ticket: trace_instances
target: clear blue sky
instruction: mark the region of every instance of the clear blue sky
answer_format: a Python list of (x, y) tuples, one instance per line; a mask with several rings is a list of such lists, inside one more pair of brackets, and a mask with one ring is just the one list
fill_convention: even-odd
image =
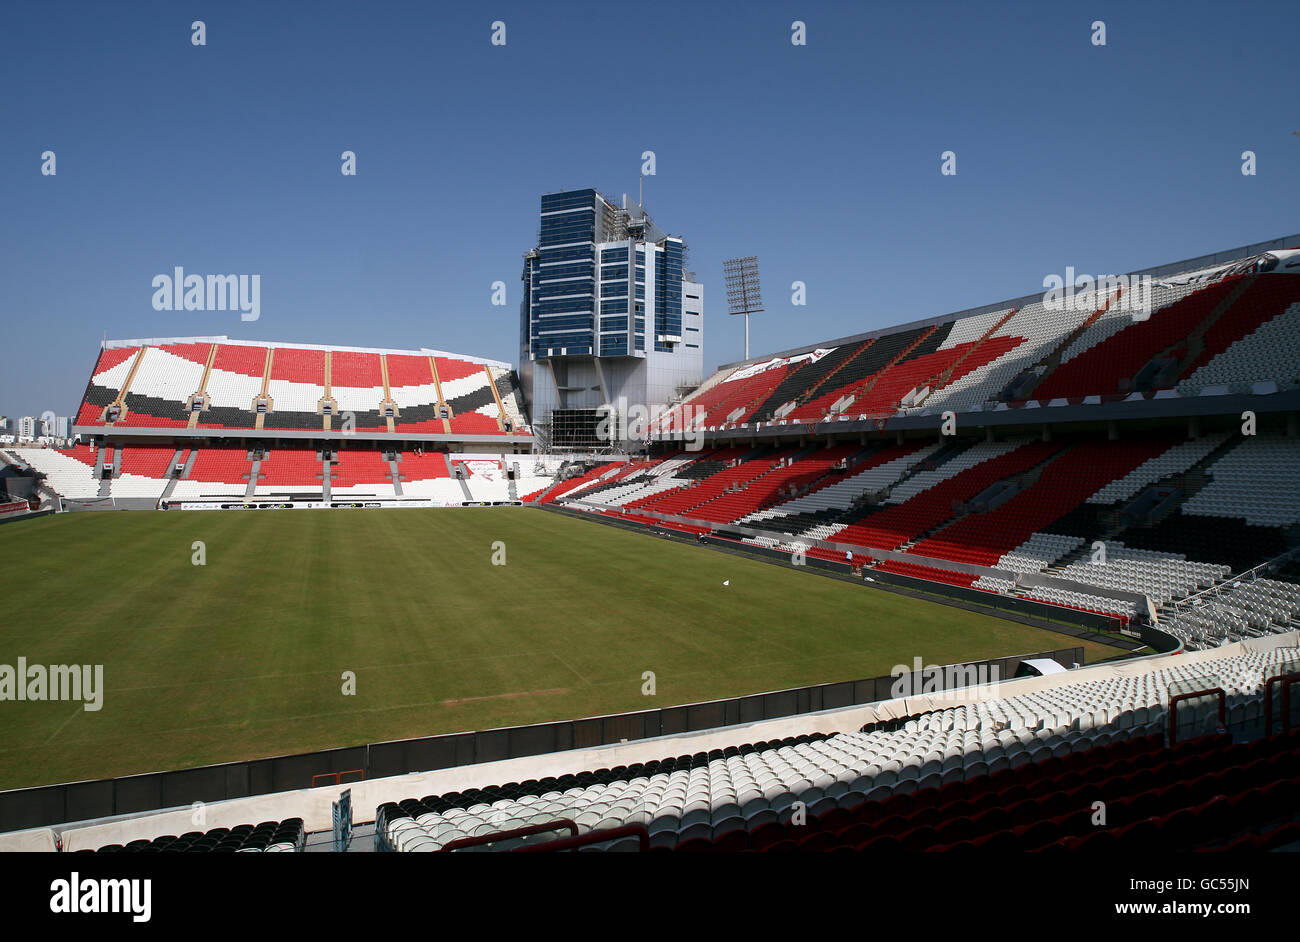
[[(664, 229), (685, 238), (706, 295), (705, 369), (741, 356), (742, 326), (724, 315), (721, 262), (731, 254), (760, 256), (768, 311), (752, 321), (755, 354), (1030, 293), (1053, 271), (1119, 272), (1300, 231), (1300, 117), (1296, 111), (1298, 4), (1119, 3), (928, 4), (708, 2), (480, 3), (61, 2), (0, 4), (0, 414), (74, 413), (101, 338), (220, 334), (238, 338), (399, 347), (427, 346), (517, 362), (520, 255), (535, 244), (540, 193), (584, 186), (635, 195), (643, 150), (656, 151), (657, 175), (646, 179), (646, 206)], [(151, 279), (179, 264), (192, 273), (261, 274), (262, 318), (153, 311)], [(490, 305), (491, 282), (507, 282), (508, 307)], [(340, 175), (341, 151), (356, 151), (358, 176)], [(940, 176), (940, 153), (957, 152), (957, 176)], [(807, 307), (790, 305), (792, 281), (807, 282)], [(192, 47), (190, 22), (206, 21), (207, 46)], [(40, 154), (56, 151), (57, 176), (40, 175)], [(790, 44), (792, 20), (807, 23), (807, 46)], [(1258, 175), (1240, 173), (1242, 151), (1256, 151)], [(506, 46), (489, 43), (494, 19), (506, 21)], [(1107, 46), (1090, 44), (1092, 21), (1105, 21)]]

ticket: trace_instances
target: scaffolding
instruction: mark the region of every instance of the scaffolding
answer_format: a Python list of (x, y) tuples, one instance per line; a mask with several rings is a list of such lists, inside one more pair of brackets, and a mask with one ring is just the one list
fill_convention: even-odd
[(545, 447), (538, 450), (550, 453), (582, 454), (595, 458), (624, 456), (630, 453), (628, 445), (633, 444), (643, 451), (642, 443), (630, 443), (622, 437), (622, 417), (605, 409), (587, 408), (552, 409), (544, 424), (534, 426), (535, 431), (545, 426), (540, 438), (546, 441)]
[(600, 430), (603, 422), (607, 429), (612, 423), (605, 411), (592, 408), (575, 408), (561, 409), (551, 409), (546, 424), (550, 450), (558, 452), (579, 450), (587, 452), (611, 447), (607, 432), (603, 437)]

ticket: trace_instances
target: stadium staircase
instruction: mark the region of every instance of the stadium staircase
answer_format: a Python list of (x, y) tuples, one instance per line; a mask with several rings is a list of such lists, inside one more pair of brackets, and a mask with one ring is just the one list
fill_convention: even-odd
[(182, 466), (182, 474), (188, 471), (188, 465), (181, 462), (188, 460), (190, 453), (190, 449), (177, 448), (168, 463), (165, 473), (166, 483), (159, 499), (160, 504), (169, 499), (180, 477), (175, 470), (178, 465)]
[[(739, 408), (750, 408), (750, 404), (756, 399), (761, 400), (770, 393), (773, 387), (780, 384), (789, 373), (789, 367), (777, 367), (732, 383), (717, 386), (712, 390), (717, 397), (710, 406), (705, 399), (706, 408), (701, 422), (698, 412), (693, 427), (728, 424), (729, 417)], [(734, 389), (727, 388), (734, 385)], [(700, 407), (698, 401), (695, 406)]]
[[(853, 524), (878, 511), (893, 488), (924, 470), (933, 470), (958, 453), (969, 443), (959, 440), (946, 445), (926, 458), (918, 459), (909, 465), (895, 482), (875, 490), (868, 490), (867, 482), (861, 482), (859, 489), (846, 506), (783, 514), (772, 522), (799, 539), (811, 538), (814, 533), (830, 534)], [(859, 474), (906, 456), (915, 449), (910, 446), (890, 446), (863, 455), (845, 475), (832, 475), (817, 488), (808, 490), (810, 494), (841, 482), (851, 480)], [(836, 559), (840, 557), (828, 551), (814, 548), (808, 553)], [(909, 450), (897, 455), (895, 449), (905, 447)], [(779, 512), (783, 504), (776, 504), (772, 509)], [(771, 527), (766, 522), (756, 524)]]
[(779, 497), (780, 491), (787, 481), (802, 475), (818, 475), (831, 459), (810, 459), (809, 454), (820, 449), (806, 448), (792, 453), (777, 453), (767, 457), (751, 459), (750, 463), (768, 464), (758, 475), (730, 483), (722, 493), (692, 507), (682, 515), (718, 523), (728, 523), (761, 509)]
[[(1206, 338), (1245, 294), (1259, 281), (1260, 275), (1250, 274), (1241, 278), (1220, 302), (1215, 305), (1185, 337), (1178, 338), (1152, 358), (1150, 364), (1130, 379), (1130, 386), (1138, 391), (1145, 391), (1158, 388), (1172, 388), (1194, 364), (1199, 366), (1203, 354), (1207, 351)], [(1271, 278), (1269, 284), (1275, 283)]]
[(895, 355), (887, 363), (859, 385), (841, 390), (831, 390), (840, 393), (836, 400), (847, 399), (846, 412), (851, 412), (860, 399), (870, 394), (877, 384), (889, 371), (907, 358), (916, 349), (938, 330), (937, 326), (933, 325), (923, 331)]
[(1242, 276), (1229, 276), (1170, 303), (1146, 320), (1134, 321), (1062, 364), (1035, 388), (1037, 399), (1074, 398), (1095, 395), (1110, 397), (1126, 395), (1134, 391), (1135, 380), (1159, 366), (1153, 358), (1189, 335), (1236, 287)]
[(939, 481), (903, 502), (883, 505), (879, 510), (827, 537), (830, 541), (881, 549), (892, 550), (930, 530), (949, 519), (957, 502), (971, 500), (999, 481), (1026, 472), (1040, 464), (1062, 447), (1053, 443), (1030, 442), (969, 467), (951, 477)]
[(975, 343), (965, 351), (939, 374), (927, 382), (932, 392), (941, 389), (952, 380), (953, 375), (968, 358), (974, 354), (999, 330), (1018, 312), (1019, 308), (1013, 306), (997, 321), (977, 339)]
[(755, 420), (764, 422), (782, 419), (796, 406), (799, 399), (810, 389), (819, 384), (825, 373), (838, 372), (846, 360), (855, 357), (871, 344), (865, 344), (855, 348), (843, 346), (832, 349), (816, 360), (808, 359), (801, 360), (790, 369), (782, 379), (759, 404), (752, 415)]
[(452, 462), (448, 457), (448, 462), (449, 466), (452, 470), (452, 476), (457, 482), (466, 501), (474, 501), (475, 499), (469, 487), (469, 469), (462, 463), (459, 468), (460, 474), (457, 474), (456, 462)]
[(778, 462), (788, 456), (791, 452), (781, 452), (770, 457), (750, 457), (733, 466), (717, 472), (691, 487), (674, 490), (661, 495), (651, 504), (644, 505), (637, 509), (649, 509), (661, 513), (683, 516), (691, 516), (692, 512), (718, 498), (732, 494), (746, 487), (752, 482), (777, 470)]
[(401, 497), (403, 494), (401, 484), (401, 473), (399, 465), (401, 455), (401, 451), (394, 451), (393, 458), (388, 461), (390, 470), (391, 480), (396, 496)]
[(754, 417), (755, 410), (772, 394), (772, 385), (763, 385), (759, 390), (751, 395), (736, 408), (727, 412), (732, 424), (744, 423), (748, 419)]
[(874, 344), (876, 338), (870, 338), (859, 345), (851, 351), (849, 355), (836, 364), (827, 372), (818, 378), (814, 384), (805, 390), (793, 400), (796, 406), (801, 406), (811, 401), (817, 397), (819, 390), (826, 388), (833, 390), (834, 386), (827, 387), (827, 383), (843, 370)]
[[(209, 402), (207, 387), (211, 377), (212, 365), (220, 345), (214, 343), (209, 346), (203, 373), (197, 389), (191, 398), (191, 402), (197, 402), (201, 404)], [(187, 410), (189, 414), (187, 420), (187, 428), (192, 430), (196, 428), (201, 417), (202, 413), (191, 408), (187, 405)], [(206, 409), (206, 405), (201, 407)]]
[(112, 448), (100, 447), (98, 451), (93, 473), (94, 478), (98, 483), (97, 497), (102, 499), (111, 498), (111, 481), (105, 477), (103, 472), (108, 469), (110, 477), (112, 472), (110, 463)]
[(248, 476), (248, 484), (244, 495), (245, 501), (251, 501), (254, 497), (262, 464), (262, 460), (260, 456), (261, 452), (249, 452), (248, 456), (251, 461), (251, 469)]
[(1092, 325), (1096, 323), (1123, 294), (1122, 286), (1114, 295), (1108, 297), (1104, 304), (1097, 308), (1081, 323), (1063, 337), (1050, 352), (1027, 370), (1015, 377), (994, 397), (995, 401), (1018, 401), (1032, 399), (1034, 390), (1040, 385), (1059, 367), (1064, 354)]

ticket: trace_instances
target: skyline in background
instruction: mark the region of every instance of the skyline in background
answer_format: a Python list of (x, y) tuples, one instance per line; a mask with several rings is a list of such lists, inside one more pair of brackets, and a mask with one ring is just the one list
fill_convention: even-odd
[[(726, 314), (722, 260), (758, 255), (766, 310), (750, 321), (755, 356), (1030, 294), (1052, 273), (1132, 271), (1299, 232), (1296, 118), (1285, 100), (1298, 75), (1291, 48), (1300, 9), (1247, 4), (1222, 17), (1208, 3), (1127, 7), (1107, 2), (1059, 8), (1017, 3), (975, 10), (940, 3), (919, 22), (906, 10), (836, 5), (656, 6), (655, 14), (591, 3), (448, 9), (404, 4), (224, 4), (203, 9), (171, 4), (6, 6), (0, 13), (0, 279), (7, 336), (0, 354), (0, 415), (74, 414), (101, 339), (217, 335), (238, 339), (443, 350), (517, 363), (522, 255), (536, 244), (540, 195), (591, 186), (617, 199), (644, 186), (645, 208), (667, 233), (683, 237), (704, 292), (704, 370), (742, 358), (743, 322)], [(260, 275), (260, 313), (155, 311), (152, 278), (181, 266), (189, 273)], [(807, 46), (791, 45), (794, 18), (806, 23)], [(356, 153), (356, 176), (340, 174), (342, 151)], [(190, 44), (194, 19), (204, 20), (207, 45)], [(42, 152), (56, 153), (57, 175), (41, 175)], [(493, 20), (506, 22), (506, 45), (491, 44)], [(654, 151), (656, 175), (640, 178), (644, 151)], [(807, 306), (791, 304), (793, 281), (806, 284)], [(944, 151), (956, 153), (956, 176), (940, 174)], [(1106, 23), (1106, 46), (1091, 44), (1093, 21)], [(1255, 152), (1256, 175), (1241, 174), (1245, 150)], [(491, 304), (496, 281), (506, 283), (506, 305)]]

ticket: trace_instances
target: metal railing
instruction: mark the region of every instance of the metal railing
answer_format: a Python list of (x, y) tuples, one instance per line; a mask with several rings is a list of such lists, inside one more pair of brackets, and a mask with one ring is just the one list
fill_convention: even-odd
[(1181, 599), (1171, 600), (1170, 605), (1174, 608), (1176, 617), (1195, 610), (1200, 604), (1199, 600), (1218, 597), (1228, 593), (1244, 584), (1253, 583), (1267, 572), (1283, 564), (1300, 555), (1300, 546), (1292, 548), (1281, 554), (1242, 573), (1230, 577), (1205, 589)]

